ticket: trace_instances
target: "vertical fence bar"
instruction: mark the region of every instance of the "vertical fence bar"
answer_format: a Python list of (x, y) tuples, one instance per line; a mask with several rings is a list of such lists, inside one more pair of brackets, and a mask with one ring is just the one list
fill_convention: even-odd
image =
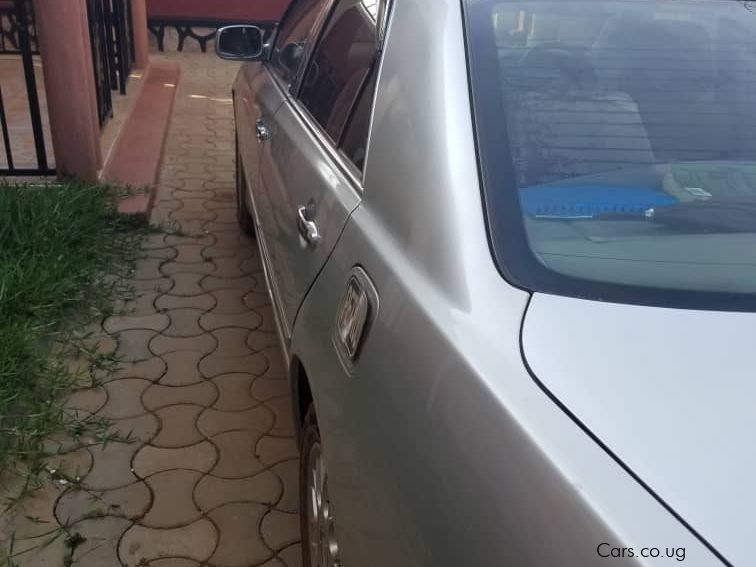
[(15, 170), (12, 154), (11, 142), (9, 132), (3, 96), (1, 86), (0, 89), (0, 123), (2, 127), (2, 133), (5, 149), (7, 164), (7, 170), (11, 173)]
[(118, 78), (118, 86), (121, 94), (126, 94), (126, 86), (130, 69), (130, 49), (128, 43), (128, 35), (127, 23), (124, 0), (114, 0), (113, 7), (113, 20), (115, 36), (115, 48), (114, 52), (117, 66), (116, 67)]
[(49, 172), (40, 107), (29, 29), (29, 21), (26, 0), (15, 0), (16, 14), (18, 21), (18, 31), (19, 45), (21, 52), (26, 83), (27, 93), (38, 167), (42, 171)]
[(107, 70), (110, 82), (110, 86), (111, 90), (118, 90), (118, 86), (117, 41), (117, 36), (114, 22), (113, 7), (112, 0), (101, 0), (101, 4), (103, 9), (103, 30), (105, 38), (104, 44), (107, 64)]
[(88, 15), (97, 98), (97, 102), (100, 124), (103, 125), (112, 114), (112, 102), (110, 69), (108, 55), (108, 33), (106, 29), (106, 24), (103, 0), (88, 0)]

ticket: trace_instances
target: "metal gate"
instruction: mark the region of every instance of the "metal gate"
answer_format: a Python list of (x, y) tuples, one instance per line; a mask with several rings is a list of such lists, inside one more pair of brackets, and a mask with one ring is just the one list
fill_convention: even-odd
[[(3, 96), (3, 86), (0, 81), (0, 125), (4, 149), (5, 165), (0, 164), (0, 175), (23, 176), (51, 175), (55, 173), (48, 163), (43, 123), (36, 75), (34, 57), (37, 52), (36, 35), (34, 25), (33, 7), (30, 0), (13, 0), (0, 3), (0, 25), (3, 29), (0, 33), (0, 52), (19, 57), (23, 71), (23, 76), (16, 79), (25, 83), (26, 100), (36, 162), (36, 166), (25, 164), (19, 167), (17, 156), (14, 155), (12, 134), (9, 125), (8, 107)], [(14, 104), (14, 110), (18, 110)], [(16, 87), (21, 85), (11, 85)]]
[(134, 56), (131, 11), (131, 0), (87, 0), (90, 33), (99, 118), (102, 126), (113, 114), (112, 90), (125, 94)]

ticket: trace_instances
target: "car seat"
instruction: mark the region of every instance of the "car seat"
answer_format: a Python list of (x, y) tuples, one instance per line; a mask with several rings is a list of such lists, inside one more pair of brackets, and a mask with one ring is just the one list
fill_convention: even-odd
[(507, 100), (509, 132), (520, 188), (559, 180), (656, 162), (649, 139), (637, 106), (629, 94), (605, 83), (597, 74), (591, 60), (588, 48), (562, 42), (550, 42), (524, 49), (521, 57), (502, 57), (504, 92)]

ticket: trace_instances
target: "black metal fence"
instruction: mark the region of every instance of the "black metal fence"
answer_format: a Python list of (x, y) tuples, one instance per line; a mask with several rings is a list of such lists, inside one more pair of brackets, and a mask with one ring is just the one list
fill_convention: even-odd
[[(35, 66), (35, 58), (39, 53), (32, 0), (0, 0), (0, 54), (13, 55), (8, 63), (16, 69), (14, 60), (17, 56), (23, 70), (23, 77), (18, 73), (3, 76), (0, 82), (0, 132), (2, 136), (5, 167), (0, 158), (0, 175), (23, 176), (55, 174), (54, 169), (49, 165), (45, 137), (45, 131)], [(113, 114), (113, 90), (125, 94), (134, 58), (131, 10), (131, 0), (87, 0), (89, 26), (99, 119), (101, 127)], [(36, 164), (29, 165), (32, 161), (29, 142), (32, 138)], [(19, 96), (25, 98), (28, 105), (28, 121), (26, 114), (27, 110), (18, 101)], [(7, 94), (15, 95), (10, 99), (3, 99), (3, 86)], [(13, 83), (1, 84), (6, 80)], [(25, 155), (20, 158), (21, 149)]]
[(87, 0), (90, 33), (99, 118), (102, 126), (113, 114), (112, 91), (118, 91), (122, 94), (126, 94), (128, 80), (134, 59), (134, 55), (131, 10), (131, 0)]
[(36, 167), (26, 165), (19, 167), (14, 157), (13, 146), (6, 105), (0, 83), (0, 127), (2, 134), (6, 165), (0, 168), (0, 175), (24, 176), (35, 175), (52, 175), (55, 171), (49, 166), (45, 143), (44, 130), (35, 70), (34, 55), (37, 49), (34, 27), (33, 5), (30, 0), (15, 0), (0, 2), (3, 11), (3, 26), (10, 21), (9, 28), (2, 28), (8, 31), (8, 35), (0, 34), (0, 46), (9, 48), (8, 52), (20, 55), (23, 73), (36, 161)]

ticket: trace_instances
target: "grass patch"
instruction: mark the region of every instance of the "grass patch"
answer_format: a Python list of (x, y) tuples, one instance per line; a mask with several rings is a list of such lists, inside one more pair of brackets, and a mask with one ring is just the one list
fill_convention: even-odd
[(92, 320), (110, 310), (114, 299), (123, 293), (120, 276), (136, 255), (141, 231), (135, 230), (133, 220), (117, 213), (118, 191), (111, 187), (73, 182), (68, 184), (43, 186), (0, 184), (0, 474), (12, 469), (34, 474), (44, 470), (45, 441), (62, 430), (75, 435), (99, 424), (65, 410), (63, 404), (67, 393), (81, 385), (81, 376), (68, 365), (72, 352), (80, 353), (92, 368), (107, 361), (92, 349), (83, 331)]

